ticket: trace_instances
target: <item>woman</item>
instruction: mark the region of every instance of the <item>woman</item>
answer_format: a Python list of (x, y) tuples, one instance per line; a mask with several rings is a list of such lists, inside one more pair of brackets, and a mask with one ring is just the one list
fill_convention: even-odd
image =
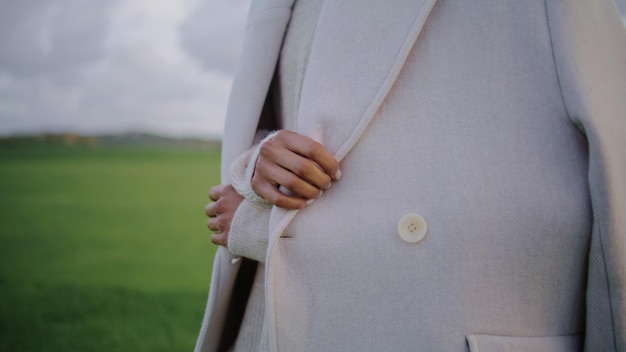
[[(262, 350), (299, 351), (368, 350), (519, 351), (626, 350), (626, 264), (626, 219), (620, 215), (626, 213), (626, 32), (612, 1), (490, 1), (482, 3), (438, 0), (380, 2), (275, 0), (253, 3), (241, 66), (233, 87), (224, 137), (222, 186), (212, 188), (207, 213), (214, 242), (222, 245), (216, 256), (207, 312), (196, 350)], [(273, 123), (279, 130), (255, 146), (254, 135)]]

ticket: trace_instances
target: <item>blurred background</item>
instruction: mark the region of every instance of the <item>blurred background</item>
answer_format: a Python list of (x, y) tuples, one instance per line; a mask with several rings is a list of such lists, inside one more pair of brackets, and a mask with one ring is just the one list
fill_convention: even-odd
[[(215, 247), (210, 243), (204, 212), (209, 187), (219, 182), (219, 149), (228, 94), (237, 64), (249, 0), (0, 0), (0, 351), (191, 351), (197, 338), (207, 296)], [(626, 0), (616, 0), (626, 20)]]
[(209, 187), (219, 182), (219, 147), (229, 89), (238, 59), (249, 1), (239, 0), (0, 0), (0, 351), (192, 351), (198, 334), (207, 298), (215, 246), (211, 245), (203, 211)]

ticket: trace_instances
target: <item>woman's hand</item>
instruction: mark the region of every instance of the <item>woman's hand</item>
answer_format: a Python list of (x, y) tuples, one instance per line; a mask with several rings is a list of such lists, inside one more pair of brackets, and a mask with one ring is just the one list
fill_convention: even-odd
[(238, 207), (243, 200), (243, 197), (237, 193), (231, 185), (220, 185), (210, 188), (209, 197), (213, 202), (206, 205), (205, 210), (205, 214), (209, 217), (208, 224), (209, 229), (216, 232), (211, 237), (211, 241), (215, 244), (227, 247), (229, 232), (232, 220)]
[[(333, 180), (338, 180), (341, 176), (338, 163), (326, 148), (312, 139), (288, 130), (281, 130), (271, 139), (266, 141), (261, 145), (252, 180), (252, 187), (255, 192), (276, 206), (291, 209), (299, 209), (304, 207), (312, 200), (320, 196), (323, 190), (329, 188)], [(290, 191), (293, 195), (287, 195), (279, 190), (280, 185)]]

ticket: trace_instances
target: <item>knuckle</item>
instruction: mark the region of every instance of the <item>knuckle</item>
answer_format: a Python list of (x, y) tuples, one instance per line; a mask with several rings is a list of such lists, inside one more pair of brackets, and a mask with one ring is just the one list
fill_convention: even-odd
[(267, 157), (268, 153), (269, 153), (267, 143), (268, 145), (268, 142), (264, 142), (259, 148), (259, 158), (257, 161), (257, 166), (261, 160), (261, 157)]
[(310, 163), (306, 160), (299, 160), (294, 163), (294, 169), (293, 171), (297, 174), (302, 176), (311, 174), (311, 167)]
[(279, 130), (270, 141), (275, 140), (281, 141), (288, 137), (292, 132), (291, 132), (287, 130)]
[(232, 200), (237, 194), (237, 193), (232, 186), (224, 190), (224, 195), (223, 195), (226, 199), (230, 199)]
[(307, 138), (302, 141), (304, 148), (311, 153), (315, 153), (317, 151), (319, 144), (315, 140), (308, 138)]
[(315, 160), (325, 162), (329, 159), (327, 158), (328, 154), (327, 150), (322, 146), (318, 144), (316, 144), (312, 151)]
[(298, 187), (299, 185), (298, 179), (294, 177), (290, 176), (285, 178), (282, 183), (283, 186), (292, 191)]
[(266, 168), (266, 159), (261, 157), (259, 157), (256, 162), (254, 167), (253, 178), (259, 176), (259, 173), (262, 173)]
[(272, 155), (273, 153), (274, 147), (273, 143), (275, 142), (273, 140), (269, 140), (264, 142), (260, 145), (259, 152), (260, 157), (258, 161), (256, 162), (260, 161), (261, 157), (266, 157), (266, 158)]
[(231, 195), (234, 190), (233, 186), (229, 184), (230, 185), (227, 185), (223, 188), (222, 193), (224, 195)]
[(322, 159), (323, 155), (323, 151), (314, 144), (311, 143), (307, 148), (307, 156), (314, 161), (317, 162)]
[(213, 204), (215, 204), (215, 205), (214, 209), (216, 214), (220, 214), (225, 211), (225, 205), (223, 201), (219, 200)]
[(314, 199), (320, 196), (321, 192), (322, 191), (316, 188), (311, 188), (313, 189), (308, 189), (306, 193), (308, 194), (304, 194), (302, 195), (309, 199)]
[(321, 182), (320, 186), (323, 188), (324, 188), (328, 187), (331, 184), (332, 180), (330, 176), (326, 174), (324, 174), (323, 173)]
[(313, 189), (313, 190), (309, 188), (306, 188), (297, 193), (302, 197), (303, 197), (307, 199), (311, 199), (316, 198), (317, 193), (318, 192)]
[(281, 192), (277, 192), (275, 193), (269, 197), (271, 199), (268, 199), (271, 203), (280, 207), (281, 207), (284, 205), (285, 201), (285, 196), (280, 193)]
[(251, 183), (253, 190), (255, 190), (258, 194), (260, 190), (261, 191), (263, 183), (261, 178), (256, 174), (252, 177), (252, 179)]

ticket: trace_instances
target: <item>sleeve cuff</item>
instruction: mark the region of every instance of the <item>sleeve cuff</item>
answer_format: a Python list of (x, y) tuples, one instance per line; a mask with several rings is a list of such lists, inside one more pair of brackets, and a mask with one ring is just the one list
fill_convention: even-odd
[(264, 263), (266, 258), (266, 254), (268, 245), (268, 233), (271, 205), (267, 203), (261, 203), (246, 199), (239, 205), (232, 220), (228, 240), (228, 249), (232, 254), (252, 259)]
[(273, 138), (278, 131), (276, 131), (269, 134), (259, 143), (254, 147), (247, 151), (234, 161), (229, 170), (229, 172), (234, 189), (243, 197), (255, 203), (264, 204), (269, 204), (269, 202), (255, 192), (252, 186), (252, 179), (262, 144), (267, 141)]

